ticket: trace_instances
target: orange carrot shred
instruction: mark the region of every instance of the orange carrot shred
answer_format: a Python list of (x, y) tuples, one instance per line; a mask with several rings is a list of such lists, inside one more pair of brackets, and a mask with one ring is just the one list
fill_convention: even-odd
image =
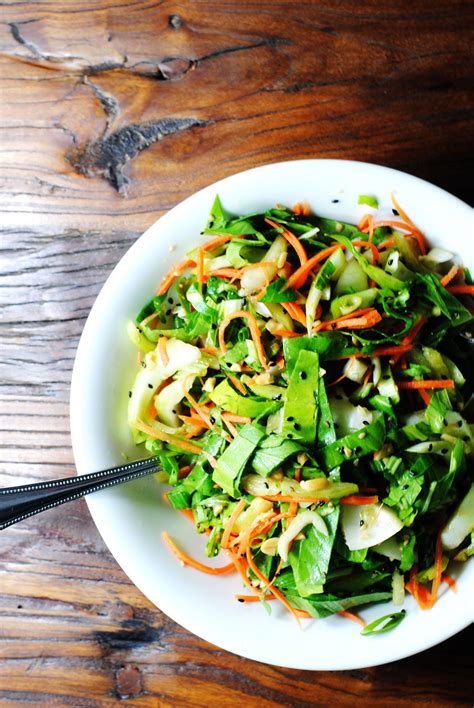
[(246, 237), (246, 234), (225, 234), (227, 235), (222, 235), (215, 238), (210, 241), (206, 242), (201, 248), (205, 251), (211, 250), (233, 239), (238, 238), (242, 239)]
[(245, 507), (246, 505), (246, 499), (241, 499), (237, 504), (234, 509), (226, 524), (222, 538), (221, 543), (221, 548), (227, 549), (230, 537), (235, 523), (238, 517)]
[(200, 246), (197, 250), (197, 256), (196, 277), (198, 282), (202, 284), (204, 281), (204, 248)]
[(443, 389), (448, 388), (450, 389), (455, 387), (455, 382), (451, 379), (447, 379), (445, 380), (421, 380), (399, 381), (396, 382), (398, 388), (403, 390), (406, 389), (410, 390), (411, 389)]
[(197, 570), (204, 573), (214, 575), (220, 575), (235, 571), (235, 567), (233, 563), (229, 563), (229, 564), (219, 568), (215, 568), (201, 563), (190, 556), (177, 546), (165, 530), (162, 534), (163, 539), (173, 553), (183, 565), (188, 565)]
[(450, 588), (453, 592), (457, 592), (457, 586), (456, 582), (453, 577), (447, 574), (443, 574), (441, 578), (441, 582), (445, 582)]
[(356, 614), (348, 611), (341, 611), (337, 613), (340, 616), (353, 621), (357, 623), (364, 628), (366, 624), (363, 619)]
[(232, 374), (228, 372), (225, 373), (234, 386), (242, 395), (246, 396), (247, 394), (247, 390), (244, 385), (237, 377)]
[(459, 270), (458, 266), (454, 265), (450, 269), (441, 279), (440, 281), (441, 285), (445, 287), (455, 278), (458, 273), (460, 269)]
[(223, 354), (227, 353), (227, 349), (224, 336), (227, 326), (233, 319), (240, 318), (245, 318), (248, 322), (252, 338), (256, 346), (259, 359), (264, 369), (268, 369), (268, 364), (262, 342), (261, 335), (256, 319), (252, 314), (245, 310), (238, 310), (227, 315), (222, 321), (219, 328), (219, 332), (218, 336), (220, 348)]
[(283, 302), (279, 304), (281, 304), (284, 309), (288, 312), (293, 319), (300, 323), (304, 327), (306, 327), (306, 316), (301, 306), (293, 302)]
[(304, 285), (311, 271), (320, 261), (324, 260), (328, 257), (335, 251), (338, 249), (343, 249), (343, 245), (337, 243), (336, 245), (330, 246), (320, 251), (316, 255), (309, 259), (302, 265), (291, 275), (286, 284), (285, 289), (292, 288), (300, 289)]
[(446, 287), (447, 291), (453, 294), (459, 294), (474, 295), (474, 285), (463, 284), (465, 285), (456, 285)]
[(287, 240), (297, 253), (301, 265), (304, 265), (308, 260), (306, 252), (303, 245), (299, 239), (291, 232), (286, 228), (279, 224), (265, 217), (265, 222), (271, 226), (277, 229), (282, 229), (282, 233), (283, 237)]
[(167, 339), (164, 335), (158, 339), (158, 349), (161, 360), (164, 367), (167, 367), (169, 363), (169, 357), (167, 349)]
[(195, 265), (195, 261), (191, 259), (187, 259), (179, 265), (171, 269), (171, 270), (165, 277), (162, 281), (157, 291), (158, 296), (165, 294), (174, 282), (178, 276), (182, 273), (187, 269)]
[(341, 498), (340, 501), (341, 504), (352, 505), (358, 505), (375, 504), (379, 502), (378, 496), (369, 496), (353, 495), (349, 495), (349, 496)]

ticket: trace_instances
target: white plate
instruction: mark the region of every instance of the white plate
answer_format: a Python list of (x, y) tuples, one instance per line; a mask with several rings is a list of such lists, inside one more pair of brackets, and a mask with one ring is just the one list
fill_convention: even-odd
[[(122, 463), (124, 453), (142, 457), (132, 444), (126, 423), (128, 392), (136, 370), (135, 352), (126, 335), (126, 324), (153, 292), (166, 271), (198, 242), (216, 192), (226, 208), (238, 214), (264, 210), (278, 203), (289, 204), (306, 199), (318, 214), (356, 223), (367, 208), (356, 204), (360, 193), (378, 196), (382, 212), (391, 215), (390, 192), (394, 190), (402, 206), (433, 243), (455, 251), (466, 265), (472, 266), (472, 210), (457, 198), (419, 179), (385, 167), (343, 160), (304, 160), (264, 166), (223, 179), (188, 198), (156, 222), (126, 253), (103, 286), (85, 326), (74, 366), (71, 395), (71, 424), (74, 454), (79, 475)], [(470, 562), (453, 572), (458, 582), (458, 594), (442, 589), (442, 596), (431, 611), (420, 611), (410, 597), (406, 603), (407, 617), (395, 631), (375, 637), (361, 637), (356, 624), (336, 616), (324, 620), (306, 621), (302, 632), (289, 614), (273, 602), (271, 617), (260, 604), (242, 605), (232, 597), (243, 589), (236, 575), (213, 577), (181, 566), (162, 543), (161, 532), (166, 529), (186, 551), (204, 560), (204, 540), (196, 535), (188, 521), (162, 502), (162, 487), (151, 477), (119, 487), (105, 490), (88, 497), (89, 508), (99, 530), (114, 557), (137, 587), (160, 609), (185, 628), (221, 648), (255, 660), (286, 667), (319, 670), (366, 667), (400, 659), (430, 647), (460, 631), (472, 621), (474, 564)], [(393, 610), (388, 603), (361, 612), (368, 621)]]

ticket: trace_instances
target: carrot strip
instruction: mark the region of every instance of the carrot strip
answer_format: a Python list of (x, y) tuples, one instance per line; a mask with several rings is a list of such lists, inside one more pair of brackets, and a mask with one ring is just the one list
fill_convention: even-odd
[(197, 422), (190, 431), (185, 434), (185, 438), (190, 439), (191, 439), (202, 433), (202, 431), (206, 429), (203, 423), (201, 421), (198, 425)]
[(160, 313), (158, 312), (154, 312), (145, 318), (140, 322), (140, 326), (145, 326), (158, 317)]
[(212, 466), (216, 466), (217, 462), (214, 457), (205, 452), (202, 448), (178, 437), (167, 433), (163, 431), (148, 425), (141, 421), (137, 420), (133, 424), (135, 428), (145, 433), (154, 439), (158, 439), (193, 454), (202, 454), (207, 457)]
[(337, 614), (342, 617), (349, 619), (357, 623), (364, 628), (366, 624), (363, 619), (356, 614), (348, 611), (341, 611), (337, 613)]
[(428, 406), (431, 400), (431, 396), (426, 390), (422, 389), (418, 389), (418, 392), (426, 406)]
[(459, 267), (455, 265), (450, 268), (450, 270), (441, 278), (440, 282), (442, 286), (446, 287), (456, 276), (461, 269), (457, 268)]
[(245, 238), (247, 234), (228, 234), (226, 235), (218, 236), (210, 241), (206, 242), (201, 248), (205, 251), (211, 250), (233, 239), (238, 238)]
[(228, 372), (225, 373), (234, 386), (242, 395), (246, 396), (247, 394), (247, 390), (245, 387), (237, 377), (233, 375)]
[(352, 245), (359, 247), (368, 247), (372, 250), (373, 260), (374, 265), (378, 263), (380, 259), (379, 253), (377, 247), (372, 243), (370, 239), (368, 241), (356, 240), (352, 241)]
[(232, 281), (241, 277), (241, 271), (236, 268), (227, 267), (229, 268), (222, 268), (214, 270), (209, 272), (209, 275), (230, 279)]
[(237, 430), (231, 421), (227, 419), (224, 415), (221, 415), (222, 419), (224, 423), (228, 429), (231, 434), (233, 438), (235, 438), (239, 435)]
[(299, 626), (300, 624), (299, 619), (295, 611), (283, 594), (272, 585), (270, 584), (270, 580), (263, 574), (255, 563), (253, 559), (250, 546), (247, 548), (246, 555), (247, 561), (250, 567), (253, 572), (265, 586), (265, 589), (267, 589), (278, 599), (295, 618)]
[(453, 592), (457, 592), (457, 585), (455, 580), (449, 575), (446, 574), (441, 576), (441, 582), (443, 582), (447, 583), (450, 588)]
[(391, 194), (391, 200), (395, 208), (404, 221), (411, 226), (413, 232), (417, 239), (422, 255), (426, 255), (426, 244), (423, 235), (421, 231), (414, 223), (411, 219), (401, 207), (396, 198), (393, 192)]
[(378, 496), (369, 496), (353, 495), (349, 495), (351, 496), (344, 497), (339, 500), (341, 504), (352, 505), (359, 505), (374, 504), (379, 502)]
[(282, 233), (283, 236), (294, 249), (298, 256), (301, 265), (304, 265), (308, 260), (306, 252), (303, 245), (297, 237), (285, 227), (265, 217), (265, 222), (274, 228), (283, 230)]
[(165, 530), (162, 534), (163, 539), (173, 553), (183, 565), (188, 565), (197, 570), (204, 573), (214, 575), (222, 575), (234, 571), (235, 567), (233, 563), (229, 563), (229, 564), (219, 568), (211, 567), (201, 563), (190, 556), (177, 546)]
[(447, 291), (453, 294), (461, 294), (474, 295), (474, 285), (463, 284), (465, 285), (457, 285), (446, 287)]
[(263, 599), (263, 600), (268, 601), (276, 600), (277, 599), (274, 595), (270, 594), (263, 597), (254, 595), (244, 595), (240, 594), (238, 595), (234, 595), (234, 598), (240, 602), (248, 603), (252, 603), (259, 602)]
[(252, 422), (252, 419), (249, 417), (236, 414), (227, 411), (222, 414), (222, 418), (224, 415), (228, 420), (232, 422), (244, 424), (248, 424)]
[(197, 256), (196, 277), (198, 282), (202, 284), (205, 280), (204, 275), (204, 247), (199, 247), (197, 251)]
[(178, 276), (182, 273), (187, 269), (195, 265), (195, 261), (191, 259), (187, 259), (179, 265), (171, 269), (171, 270), (165, 277), (162, 281), (158, 289), (156, 294), (159, 296), (165, 294), (174, 282)]
[(194, 398), (189, 392), (187, 387), (190, 378), (195, 378), (195, 374), (191, 374), (186, 376), (183, 382), (182, 390), (184, 395), (191, 405), (196, 412), (200, 419), (204, 422), (206, 427), (210, 429), (214, 429), (214, 427), (207, 412)]
[(401, 381), (397, 381), (396, 384), (399, 389), (443, 389), (448, 388), (450, 389), (455, 387), (455, 382), (451, 379), (444, 380), (421, 380)]
[(179, 467), (178, 474), (178, 479), (182, 479), (186, 477), (192, 470), (194, 467), (194, 465), (187, 465), (180, 468)]
[(302, 215), (307, 216), (309, 216), (311, 212), (311, 210), (308, 202), (306, 200), (303, 201), (302, 210)]
[(218, 350), (216, 349), (218, 348), (214, 347), (210, 346), (212, 347), (203, 347), (201, 348), (201, 352), (207, 353), (210, 354), (216, 354)]
[(251, 583), (248, 577), (246, 572), (248, 565), (246, 559), (237, 557), (233, 552), (229, 550), (228, 552), (229, 556), (243, 583), (247, 587), (260, 598), (263, 594), (259, 589), (254, 587)]
[(279, 304), (288, 312), (293, 319), (300, 323), (304, 327), (308, 326), (307, 325), (306, 315), (301, 306), (293, 302), (283, 302)]
[(241, 499), (235, 507), (225, 527), (221, 543), (221, 548), (227, 549), (230, 537), (235, 523), (238, 517), (245, 507), (246, 503), (246, 499)]
[(261, 334), (255, 317), (245, 310), (238, 310), (238, 311), (228, 314), (222, 321), (219, 328), (219, 332), (218, 336), (220, 348), (223, 354), (227, 353), (227, 349), (224, 336), (225, 330), (230, 322), (234, 319), (239, 318), (245, 318), (248, 322), (252, 338), (256, 346), (259, 359), (264, 369), (268, 369), (268, 365), (261, 338)]
[(437, 536), (435, 549), (434, 576), (431, 589), (430, 598), (430, 606), (432, 607), (436, 602), (441, 581), (442, 575), (442, 564), (443, 558), (442, 554), (441, 531), (440, 531)]
[(288, 338), (292, 338), (304, 336), (304, 333), (298, 333), (283, 329), (277, 329), (279, 330), (274, 330), (273, 333), (275, 336)]
[(320, 261), (324, 260), (332, 254), (335, 250), (344, 248), (342, 244), (335, 244), (337, 245), (330, 246), (324, 249), (308, 260), (302, 265), (291, 275), (286, 284), (285, 289), (292, 288), (300, 289), (304, 285), (311, 271)]
[(315, 332), (326, 330), (337, 330), (346, 328), (351, 329), (364, 329), (373, 327), (381, 321), (382, 317), (378, 311), (373, 308), (369, 308), (363, 315), (355, 316), (359, 313), (351, 313), (351, 316), (345, 316), (336, 320), (319, 322), (321, 323), (312, 330)]
[(344, 355), (335, 359), (336, 360), (342, 360), (353, 357), (358, 358), (368, 358), (378, 356), (391, 356), (405, 353), (413, 348), (413, 344), (409, 344), (405, 345), (397, 345), (386, 347), (382, 347), (376, 348), (373, 352), (369, 354), (361, 352), (357, 352), (352, 354)]
[(158, 339), (158, 349), (160, 357), (164, 367), (167, 367), (169, 363), (169, 356), (167, 350), (167, 339), (164, 335)]

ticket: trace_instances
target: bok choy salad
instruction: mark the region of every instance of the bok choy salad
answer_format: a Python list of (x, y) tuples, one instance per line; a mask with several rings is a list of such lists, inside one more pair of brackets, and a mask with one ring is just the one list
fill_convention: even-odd
[[(339, 614), (363, 623), (351, 608), (392, 600), (400, 608), (408, 591), (422, 608), (432, 607), (440, 593), (456, 587), (447, 565), (453, 560), (465, 562), (474, 552), (474, 512), (473, 425), (468, 422), (472, 384), (468, 347), (474, 343), (473, 306), (474, 287), (469, 271), (455, 264), (453, 254), (439, 248), (428, 248), (425, 237), (392, 197), (394, 217), (377, 219), (377, 200), (363, 194), (359, 199), (371, 211), (356, 225), (314, 215), (306, 203), (238, 217), (227, 212), (217, 196), (203, 234), (206, 238), (166, 275), (157, 291), (129, 325), (129, 335), (138, 350), (138, 372), (129, 395), (128, 419), (135, 441), (157, 458), (159, 480), (172, 486), (165, 496), (170, 505), (190, 518), (198, 533), (207, 535), (206, 556), (224, 558), (219, 567), (193, 559), (164, 532), (164, 540), (181, 563), (212, 575), (236, 572), (242, 584), (241, 602), (277, 600), (299, 620)], [(362, 634), (388, 631), (404, 618), (403, 608), (372, 623)]]

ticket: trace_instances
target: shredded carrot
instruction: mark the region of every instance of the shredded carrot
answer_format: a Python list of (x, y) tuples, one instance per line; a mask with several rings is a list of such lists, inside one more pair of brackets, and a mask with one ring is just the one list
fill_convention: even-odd
[(198, 283), (203, 283), (205, 279), (204, 274), (204, 248), (200, 246), (197, 250), (197, 259), (196, 274), (196, 278)]
[(158, 349), (161, 360), (164, 367), (167, 367), (169, 363), (169, 356), (167, 350), (167, 339), (164, 335), (158, 339)]
[(434, 576), (431, 589), (430, 598), (430, 606), (434, 605), (437, 599), (440, 583), (441, 583), (443, 558), (442, 552), (441, 531), (437, 535), (435, 550), (434, 571)]
[(177, 277), (187, 269), (195, 265), (195, 261), (191, 259), (187, 259), (179, 265), (171, 269), (171, 270), (165, 277), (162, 281), (157, 291), (158, 296), (165, 294), (174, 282)]
[(216, 349), (218, 348), (214, 347), (210, 346), (212, 347), (203, 347), (201, 348), (201, 352), (207, 353), (210, 354), (216, 354), (218, 350)]
[(474, 285), (462, 284), (464, 285), (456, 285), (446, 287), (447, 291), (453, 294), (459, 294), (474, 295)]
[(245, 318), (248, 322), (252, 338), (256, 346), (259, 359), (264, 369), (268, 369), (268, 364), (262, 342), (261, 335), (257, 322), (254, 316), (246, 310), (238, 310), (227, 315), (221, 322), (218, 335), (220, 348), (223, 354), (227, 353), (227, 348), (224, 337), (225, 331), (228, 325), (233, 319), (240, 318)]
[(343, 249), (343, 245), (337, 243), (336, 245), (330, 246), (324, 249), (308, 260), (302, 265), (291, 275), (286, 284), (285, 289), (292, 288), (300, 289), (305, 283), (309, 274), (316, 264), (329, 257), (332, 253), (338, 249)]
[(393, 192), (392, 191), (391, 196), (392, 202), (395, 208), (398, 212), (401, 217), (407, 224), (411, 226), (411, 230), (417, 239), (422, 255), (426, 255), (426, 245), (424, 237), (420, 230), (401, 207), (398, 202)]
[(455, 580), (450, 575), (444, 574), (441, 578), (441, 582), (445, 582), (450, 588), (453, 592), (457, 592), (457, 585)]
[(358, 352), (352, 354), (344, 355), (335, 359), (336, 360), (342, 360), (353, 357), (358, 358), (367, 358), (379, 356), (390, 356), (405, 353), (413, 348), (413, 345), (409, 344), (407, 345), (399, 345), (387, 347), (380, 347), (375, 349), (372, 353), (368, 353)]
[(240, 270), (236, 268), (232, 268), (228, 267), (229, 268), (222, 268), (214, 270), (209, 272), (209, 275), (230, 279), (232, 281), (238, 278), (242, 275)]
[(170, 549), (182, 564), (188, 565), (201, 572), (213, 575), (220, 575), (235, 571), (235, 567), (233, 563), (231, 563), (222, 567), (218, 568), (211, 567), (201, 563), (190, 556), (177, 546), (165, 530), (162, 534), (163, 539)]
[(380, 258), (379, 253), (377, 248), (370, 240), (366, 241), (360, 240), (355, 240), (351, 242), (354, 246), (361, 247), (368, 247), (372, 251), (373, 259), (373, 263), (376, 264), (379, 262)]
[(275, 336), (289, 338), (301, 337), (305, 333), (298, 333), (283, 329), (277, 329), (279, 330), (274, 330), (273, 333)]
[(306, 315), (301, 306), (293, 302), (283, 302), (279, 304), (281, 304), (284, 309), (288, 312), (293, 319), (300, 323), (304, 327), (308, 326), (307, 325)]
[(244, 424), (250, 424), (252, 421), (251, 417), (235, 414), (227, 411), (221, 414), (225, 417), (232, 422)]
[(194, 523), (194, 515), (191, 509), (185, 509), (187, 508), (183, 509), (179, 509), (179, 510), (182, 514), (184, 516), (190, 521), (193, 523)]
[(246, 237), (246, 234), (228, 234), (226, 235), (222, 235), (215, 238), (207, 242), (201, 247), (204, 251), (208, 251), (213, 249), (220, 245), (221, 245), (233, 239), (238, 238), (242, 239)]
[(329, 499), (318, 497), (315, 498), (311, 497), (291, 495), (286, 495), (279, 494), (275, 495), (268, 495), (261, 497), (264, 499), (275, 502), (296, 502), (300, 503), (304, 502), (308, 502), (312, 503), (322, 501), (329, 501)]
[(235, 376), (228, 372), (225, 373), (234, 386), (242, 395), (246, 396), (247, 394), (247, 390), (240, 380)]
[(245, 507), (246, 505), (246, 499), (241, 499), (237, 504), (234, 509), (225, 527), (221, 542), (221, 548), (227, 549), (230, 537), (235, 523), (238, 517)]
[(353, 329), (364, 329), (373, 327), (381, 321), (382, 317), (378, 311), (373, 308), (369, 308), (363, 315), (356, 313), (351, 313), (352, 317), (345, 316), (335, 320), (321, 322), (312, 330), (315, 332), (326, 330)]
[(237, 557), (233, 552), (229, 551), (228, 550), (229, 556), (243, 583), (245, 585), (254, 593), (259, 597), (262, 597), (264, 593), (263, 593), (257, 588), (252, 585), (246, 571), (248, 567), (246, 559)]
[(339, 377), (330, 383), (325, 385), (327, 386), (325, 387), (329, 388), (334, 386), (338, 384), (347, 377), (345, 373), (342, 373)]
[(300, 202), (297, 202), (293, 205), (292, 210), (295, 215), (302, 215), (302, 206)]
[(140, 326), (145, 326), (147, 325), (159, 316), (160, 313), (158, 312), (154, 312), (148, 316), (140, 322)]
[(204, 422), (206, 427), (210, 429), (214, 427), (211, 421), (206, 409), (197, 402), (192, 395), (188, 392), (188, 383), (191, 378), (194, 380), (195, 376), (194, 374), (188, 374), (183, 381), (182, 390), (184, 395), (191, 405), (196, 412), (200, 419)]
[(396, 242), (394, 237), (391, 237), (378, 244), (378, 249), (379, 251), (386, 248), (390, 248), (394, 246)]
[(178, 437), (167, 433), (157, 428), (148, 425), (141, 421), (137, 420), (133, 424), (135, 428), (145, 433), (154, 439), (158, 439), (193, 454), (202, 454), (206, 456), (212, 466), (215, 466), (218, 462), (210, 455), (200, 447)]
[(271, 226), (277, 229), (282, 229), (282, 235), (295, 250), (298, 256), (301, 265), (304, 265), (308, 260), (306, 252), (303, 245), (299, 239), (285, 227), (265, 217), (265, 222)]
[(357, 623), (364, 628), (366, 624), (363, 619), (356, 614), (348, 611), (339, 611), (338, 615), (347, 619), (349, 619)]
[(306, 199), (303, 201), (302, 210), (302, 214), (305, 216), (309, 216), (311, 212), (309, 204)]
[(178, 474), (178, 479), (182, 479), (186, 477), (192, 470), (194, 466), (195, 465), (187, 465), (180, 468), (179, 467)]
[(418, 389), (418, 392), (420, 396), (427, 407), (429, 405), (431, 400), (431, 396), (426, 390), (422, 389)]
[(233, 438), (236, 438), (238, 435), (238, 431), (231, 421), (229, 420), (224, 416), (222, 416), (222, 418), (223, 422), (229, 431)]
[(454, 265), (450, 269), (441, 279), (440, 282), (442, 286), (446, 287), (456, 276), (461, 269), (457, 267), (459, 266)]
[(191, 439), (199, 435), (206, 429), (203, 423), (201, 421), (198, 425), (197, 423), (185, 434), (185, 438), (190, 439)]
[(341, 504), (352, 505), (360, 505), (375, 504), (379, 502), (378, 496), (369, 496), (353, 495), (349, 495), (351, 496), (344, 497), (339, 500)]
[(448, 388), (450, 389), (455, 387), (455, 382), (451, 379), (444, 380), (419, 380), (401, 381), (397, 381), (396, 383), (399, 389), (443, 389)]
[(268, 594), (264, 596), (250, 595), (244, 595), (240, 594), (238, 595), (234, 595), (234, 598), (240, 602), (249, 603), (259, 602), (262, 600), (269, 601), (278, 599), (274, 595)]
[(253, 572), (271, 593), (278, 599), (295, 618), (298, 624), (300, 625), (298, 616), (293, 608), (283, 594), (272, 585), (267, 577), (263, 574), (255, 563), (252, 556), (250, 545), (249, 545), (246, 552), (247, 561), (250, 567)]

